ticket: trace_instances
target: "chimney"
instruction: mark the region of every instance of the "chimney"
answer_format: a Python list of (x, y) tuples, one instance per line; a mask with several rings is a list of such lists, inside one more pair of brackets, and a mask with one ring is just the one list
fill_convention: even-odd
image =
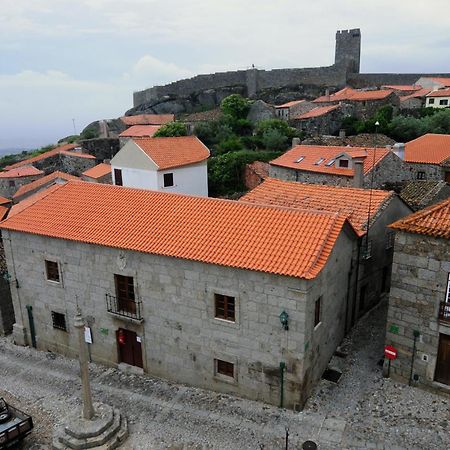
[(325, 92), (325, 96), (328, 101), (330, 100), (330, 95), (328, 87)]
[(363, 181), (364, 177), (363, 172), (363, 161), (359, 160), (353, 161), (354, 167), (354, 187), (357, 188), (363, 188)]
[(296, 147), (296, 146), (300, 145), (300, 138), (296, 137), (295, 136), (292, 140), (292, 148)]
[(339, 137), (340, 139), (344, 139), (346, 137), (346, 133), (345, 129), (341, 129), (340, 131), (339, 129)]
[(405, 156), (405, 144), (403, 143), (395, 143), (392, 150), (392, 152), (402, 160), (404, 160)]

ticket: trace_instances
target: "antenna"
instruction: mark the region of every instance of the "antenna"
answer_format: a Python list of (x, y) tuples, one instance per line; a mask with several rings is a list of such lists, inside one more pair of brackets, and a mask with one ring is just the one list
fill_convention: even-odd
[(75, 118), (72, 118), (74, 133), (74, 135), (77, 135), (77, 132), (75, 122)]

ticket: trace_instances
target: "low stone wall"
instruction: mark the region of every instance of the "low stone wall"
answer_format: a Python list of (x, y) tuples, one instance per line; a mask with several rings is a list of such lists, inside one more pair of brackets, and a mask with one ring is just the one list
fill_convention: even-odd
[(98, 138), (96, 139), (82, 140), (80, 144), (85, 152), (94, 156), (95, 156), (97, 163), (101, 163), (105, 160), (110, 160), (120, 149), (120, 145), (119, 138)]

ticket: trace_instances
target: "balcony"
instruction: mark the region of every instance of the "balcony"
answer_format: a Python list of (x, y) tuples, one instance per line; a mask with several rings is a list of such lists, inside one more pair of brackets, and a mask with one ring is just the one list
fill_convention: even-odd
[(106, 294), (106, 303), (108, 312), (117, 316), (121, 318), (142, 322), (143, 320), (141, 308), (142, 304), (140, 301), (133, 301), (135, 300), (117, 298), (109, 294)]
[(439, 321), (449, 323), (450, 325), (450, 302), (442, 302), (440, 303), (439, 312)]

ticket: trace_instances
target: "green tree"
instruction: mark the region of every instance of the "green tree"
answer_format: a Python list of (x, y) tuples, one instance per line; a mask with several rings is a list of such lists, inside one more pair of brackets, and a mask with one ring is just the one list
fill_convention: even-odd
[(180, 122), (170, 122), (161, 126), (158, 130), (154, 135), (154, 137), (170, 137), (187, 136), (187, 130), (186, 125)]
[(250, 101), (238, 94), (232, 94), (222, 100), (220, 107), (221, 110), (224, 115), (236, 120), (241, 119), (246, 119), (248, 113), (250, 108)]
[(262, 141), (263, 145), (265, 149), (272, 151), (282, 151), (286, 149), (288, 141), (288, 137), (280, 132), (278, 129), (272, 128), (271, 130), (270, 128), (263, 132)]

